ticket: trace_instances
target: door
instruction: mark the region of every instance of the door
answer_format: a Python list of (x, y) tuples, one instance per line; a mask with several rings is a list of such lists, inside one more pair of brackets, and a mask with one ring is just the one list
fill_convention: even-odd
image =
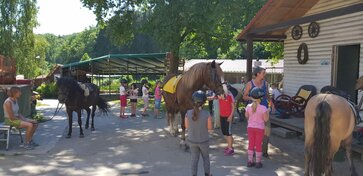
[(346, 92), (350, 95), (350, 100), (353, 102), (357, 103), (357, 92), (355, 89), (356, 80), (358, 79), (359, 73), (359, 65), (360, 49), (360, 45), (348, 45), (346, 46), (337, 46), (337, 55), (335, 68), (336, 72), (335, 73), (336, 77), (335, 81), (335, 85), (337, 88)]

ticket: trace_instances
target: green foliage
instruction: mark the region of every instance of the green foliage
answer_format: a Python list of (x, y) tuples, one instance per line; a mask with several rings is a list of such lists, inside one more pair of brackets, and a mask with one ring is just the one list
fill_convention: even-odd
[(84, 53), (84, 54), (81, 59), (80, 61), (84, 61), (89, 60), (91, 59), (89, 55), (87, 54), (89, 53)]
[(269, 59), (273, 62), (271, 63), (276, 63), (279, 61), (277, 60), (283, 59), (284, 55), (283, 50), (284, 50), (283, 46), (284, 47), (282, 42), (278, 43), (279, 42), (264, 42), (263, 44), (265, 48), (265, 50), (271, 53), (271, 56), (267, 59)]
[(57, 87), (55, 83), (45, 84), (44, 83), (35, 90), (39, 93), (40, 93), (43, 98), (57, 98), (58, 94), (58, 92)]
[(32, 78), (38, 75), (40, 70), (39, 66), (43, 64), (41, 59), (36, 58), (42, 53), (37, 53), (40, 49), (35, 40), (35, 36), (33, 32), (33, 28), (37, 25), (36, 16), (37, 13), (36, 0), (10, 0), (0, 0), (0, 50), (2, 55), (8, 56), (16, 59), (17, 66), (17, 70), (18, 74), (23, 74), (27, 78)]
[[(235, 33), (247, 25), (247, 24), (267, 0), (227, 0), (229, 1), (221, 0), (197, 1), (193, 0), (176, 1), (154, 0), (118, 0), (120, 1), (106, 0), (97, 1), (91, 0), (82, 0), (83, 4), (94, 11), (99, 22), (103, 24), (110, 24), (116, 27), (111, 27), (111, 31), (121, 30), (123, 32), (112, 33), (116, 39), (121, 43), (126, 43), (139, 33), (146, 33), (150, 34), (157, 40), (164, 51), (172, 51), (176, 59), (171, 62), (170, 72), (176, 72), (178, 65), (178, 61), (180, 54), (191, 55), (199, 57), (203, 57), (216, 58), (220, 55), (228, 53), (231, 47), (237, 41), (234, 41)], [(104, 19), (110, 16), (108, 23)]]

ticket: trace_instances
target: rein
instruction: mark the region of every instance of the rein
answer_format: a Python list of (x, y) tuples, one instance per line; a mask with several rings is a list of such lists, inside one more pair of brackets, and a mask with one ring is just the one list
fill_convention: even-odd
[(47, 122), (53, 119), (58, 113), (62, 108), (64, 104), (62, 103), (60, 107), (59, 106), (60, 103), (58, 101), (58, 104), (54, 113), (52, 117), (49, 119), (38, 122), (38, 123), (42, 123)]

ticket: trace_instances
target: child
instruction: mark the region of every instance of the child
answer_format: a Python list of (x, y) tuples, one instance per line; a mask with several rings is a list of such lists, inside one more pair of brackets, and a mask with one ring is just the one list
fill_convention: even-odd
[[(249, 144), (248, 147), (248, 160), (247, 167), (252, 167), (255, 165), (256, 168), (261, 168), (262, 166), (261, 160), (262, 156), (262, 144), (264, 136), (265, 131), (265, 124), (269, 119), (269, 114), (268, 109), (264, 106), (260, 104), (261, 100), (261, 98), (265, 96), (265, 95), (264, 91), (260, 88), (256, 87), (251, 90), (252, 103), (248, 105), (247, 105), (246, 109), (245, 116), (248, 121), (247, 131), (248, 135)], [(253, 163), (253, 158), (254, 150), (256, 151), (256, 165), (254, 161)]]
[(208, 132), (212, 132), (212, 120), (210, 115), (208, 111), (202, 109), (203, 105), (207, 99), (205, 93), (200, 90), (193, 93), (192, 96), (193, 105), (193, 109), (187, 111), (185, 119), (185, 125), (188, 131), (188, 135), (187, 140), (190, 146), (191, 154), (191, 163), (192, 175), (195, 176), (197, 175), (199, 156), (201, 154), (203, 159), (205, 176), (211, 176), (210, 171), (209, 148), (209, 137)]
[(230, 93), (224, 95), (218, 96), (219, 101), (220, 121), (221, 130), (223, 135), (227, 142), (227, 148), (225, 148), (224, 153), (225, 156), (229, 156), (234, 154), (233, 142), (234, 140), (231, 132), (231, 128), (233, 117), (235, 107), (234, 102), (234, 100)]
[(161, 100), (162, 96), (161, 97), (160, 81), (158, 81), (157, 80), (155, 89), (154, 94), (155, 92), (154, 100), (155, 98), (154, 106), (155, 104), (154, 109), (154, 118), (158, 118), (159, 114), (159, 112), (161, 104)]
[(144, 116), (148, 116), (148, 114), (146, 113), (149, 103), (149, 94), (148, 96), (149, 92), (148, 84), (147, 80), (143, 80), (142, 83), (143, 83), (142, 92), (143, 95), (142, 95), (144, 103), (144, 108), (143, 106), (142, 114), (140, 115)]
[(128, 117), (125, 115), (125, 111), (127, 104), (127, 90), (126, 92), (127, 80), (125, 79), (121, 79), (120, 84), (121, 84), (119, 90), (120, 88), (120, 106), (121, 104), (120, 113), (120, 118), (123, 118), (124, 119)]
[(272, 104), (271, 102), (272, 112), (270, 113), (275, 113), (276, 111), (274, 104), (275, 104), (276, 100), (277, 97), (281, 95), (281, 92), (278, 88), (277, 83), (273, 83), (271, 87), (272, 91), (271, 92), (272, 97), (271, 98)]
[(129, 95), (131, 96), (129, 96), (131, 104), (131, 117), (136, 117), (136, 109), (138, 94), (138, 89), (134, 83), (133, 85), (132, 83), (131, 88), (129, 91)]

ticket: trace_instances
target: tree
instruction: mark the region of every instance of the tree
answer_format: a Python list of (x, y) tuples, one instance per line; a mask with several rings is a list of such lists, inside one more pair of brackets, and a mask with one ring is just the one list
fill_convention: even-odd
[[(106, 17), (111, 16), (110, 21), (118, 27), (118, 33), (113, 33), (116, 39), (122, 43), (126, 43), (138, 33), (145, 32), (152, 34), (164, 51), (171, 51), (175, 57), (171, 62), (169, 71), (176, 74), (178, 66), (181, 47), (184, 46), (186, 51), (192, 46), (198, 46), (196, 49), (206, 53), (210, 57), (214, 57), (219, 53), (227, 53), (231, 45), (230, 40), (235, 37), (234, 32), (241, 29), (253, 16), (266, 0), (259, 0), (255, 1), (249, 0), (210, 0), (206, 1), (186, 0), (181, 1), (163, 0), (121, 0), (117, 1), (109, 0), (101, 0), (97, 1), (91, 0), (81, 0), (84, 5), (94, 11), (100, 24), (105, 24)], [(143, 19), (140, 23), (136, 23), (135, 19)]]
[(89, 53), (84, 53), (84, 54), (81, 59), (80, 61), (86, 61), (91, 59), (89, 55), (87, 54)]
[(34, 52), (35, 42), (33, 30), (37, 23), (36, 19), (37, 9), (36, 4), (36, 0), (0, 0), (0, 48), (1, 54), (12, 58), (16, 58), (17, 62), (17, 72), (20, 74), (24, 74), (25, 78), (30, 78), (36, 76), (36, 70), (37, 66), (36, 55)]

